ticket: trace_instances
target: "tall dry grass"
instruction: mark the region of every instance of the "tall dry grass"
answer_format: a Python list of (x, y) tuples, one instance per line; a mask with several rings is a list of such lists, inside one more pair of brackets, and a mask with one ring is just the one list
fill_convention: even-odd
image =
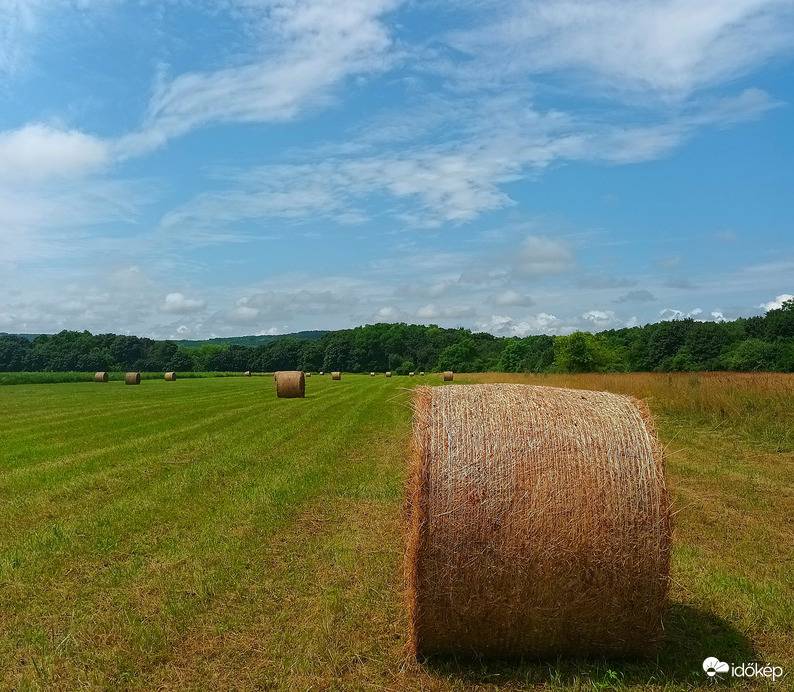
[(657, 416), (668, 418), (686, 418), (700, 424), (717, 426), (726, 434), (740, 434), (762, 443), (775, 451), (785, 452), (794, 451), (794, 374), (705, 372), (696, 373), (524, 374), (500, 373), (481, 373), (461, 375), (462, 381), (523, 383), (629, 394), (646, 401)]

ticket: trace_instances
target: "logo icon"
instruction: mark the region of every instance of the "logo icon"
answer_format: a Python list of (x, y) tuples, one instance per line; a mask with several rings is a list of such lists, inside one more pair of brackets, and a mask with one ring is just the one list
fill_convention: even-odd
[(702, 664), (704, 670), (709, 677), (713, 677), (719, 673), (725, 673), (729, 672), (730, 668), (729, 664), (721, 661), (715, 657), (707, 657)]

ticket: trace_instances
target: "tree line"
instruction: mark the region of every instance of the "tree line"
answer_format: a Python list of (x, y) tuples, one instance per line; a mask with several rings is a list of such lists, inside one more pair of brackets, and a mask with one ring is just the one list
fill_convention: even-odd
[(722, 322), (700, 322), (688, 318), (596, 333), (578, 332), (564, 336), (495, 337), (491, 334), (401, 323), (371, 325), (325, 333), (320, 339), (282, 338), (255, 346), (216, 344), (188, 347), (171, 342), (131, 336), (64, 331), (54, 335), (38, 335), (32, 340), (16, 335), (0, 334), (0, 371), (86, 372), (99, 371), (246, 371), (268, 372), (282, 370), (368, 372), (389, 370), (402, 375), (411, 371), (598, 372), (735, 370), (794, 372), (794, 299), (765, 315)]

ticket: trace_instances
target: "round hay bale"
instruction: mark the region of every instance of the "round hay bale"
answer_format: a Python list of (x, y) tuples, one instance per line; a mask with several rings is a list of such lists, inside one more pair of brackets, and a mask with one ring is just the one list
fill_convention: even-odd
[(176, 372), (171, 371), (173, 372), (166, 372), (164, 377), (165, 381), (176, 381)]
[(105, 382), (105, 383), (109, 381), (109, 375), (107, 372), (101, 371), (103, 372), (96, 372), (95, 374), (94, 381), (97, 382)]
[(244, 376), (247, 377), (251, 377), (251, 371), (249, 370), (247, 371), (245, 371)]
[(125, 376), (125, 385), (139, 385), (141, 381), (140, 373), (136, 372), (128, 372)]
[(392, 376), (392, 372), (391, 371), (387, 371), (385, 374), (386, 377), (389, 378)]
[(415, 375), (416, 374), (412, 371), (410, 372), (409, 373), (409, 377), (414, 377)]
[(373, 377), (377, 374), (374, 372), (370, 372), (370, 376)]
[(311, 372), (305, 372), (305, 377), (308, 378), (312, 376)]
[(339, 371), (335, 371), (331, 373), (332, 376), (332, 380), (341, 380), (341, 374)]
[(415, 391), (405, 567), (410, 628), (409, 641), (413, 654), (457, 653), (488, 657), (551, 656), (560, 654), (647, 655), (657, 650), (663, 635), (663, 617), (669, 585), (671, 527), (661, 448), (646, 406), (629, 397), (609, 393), (526, 385), (485, 384), (468, 386), (418, 387)]
[(443, 374), (443, 380), (444, 382), (453, 381), (453, 379), (454, 375), (452, 371), (444, 371)]
[(323, 376), (325, 374), (324, 371), (320, 371), (319, 374), (321, 376)]
[(305, 377), (303, 371), (278, 371), (276, 379), (277, 398), (305, 398)]
[(426, 375), (425, 374), (425, 372), (424, 371), (420, 371), (419, 375), (422, 376)]

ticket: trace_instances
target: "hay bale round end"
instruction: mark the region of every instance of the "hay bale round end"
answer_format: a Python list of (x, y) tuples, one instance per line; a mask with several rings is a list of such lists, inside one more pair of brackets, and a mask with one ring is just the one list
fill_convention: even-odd
[(305, 377), (303, 371), (278, 371), (276, 378), (277, 398), (305, 398)]
[(311, 372), (304, 372), (305, 377), (307, 378), (311, 377)]
[(448, 382), (453, 381), (454, 375), (455, 374), (451, 371), (444, 371), (443, 374), (443, 380), (444, 382)]
[(387, 371), (385, 374), (385, 377), (390, 378), (392, 376), (392, 372), (391, 371)]
[(245, 371), (244, 374), (245, 377), (251, 377), (251, 371), (249, 370), (250, 371)]
[(332, 380), (341, 380), (341, 374), (339, 371), (335, 371), (331, 373), (332, 376)]
[(373, 377), (377, 374), (374, 372), (370, 372), (370, 376)]
[(94, 378), (94, 382), (103, 382), (105, 383), (109, 381), (109, 374), (103, 371), (101, 372), (96, 372)]
[(663, 633), (663, 618), (669, 586), (671, 527), (662, 453), (650, 414), (641, 402), (615, 394), (526, 385), (482, 385), (416, 388), (411, 468), (408, 487), (405, 568), (410, 648), (416, 656), (445, 653), (493, 657), (575, 655), (650, 655), (659, 648)]
[(422, 376), (426, 375), (425, 374), (425, 372), (424, 371), (420, 371), (419, 375)]
[(165, 381), (176, 381), (176, 372), (166, 372), (164, 376)]
[(128, 372), (125, 376), (125, 385), (139, 385), (141, 381), (140, 373), (136, 372)]
[(414, 377), (415, 375), (416, 374), (412, 371), (408, 373), (409, 377)]

